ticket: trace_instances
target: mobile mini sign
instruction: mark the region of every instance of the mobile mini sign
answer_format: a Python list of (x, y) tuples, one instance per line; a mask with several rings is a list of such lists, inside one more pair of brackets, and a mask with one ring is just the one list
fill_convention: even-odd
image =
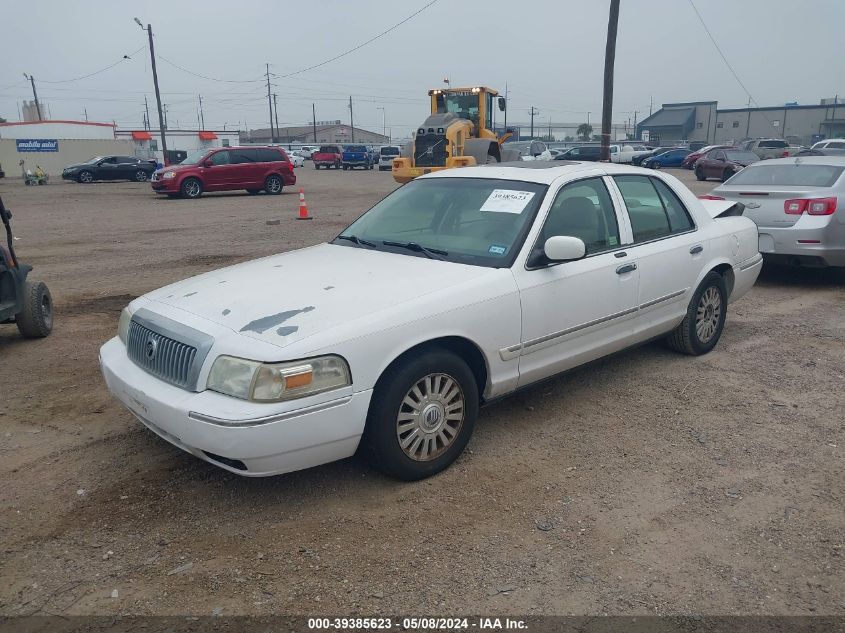
[(59, 146), (57, 139), (17, 139), (16, 142), (17, 152), (58, 152)]

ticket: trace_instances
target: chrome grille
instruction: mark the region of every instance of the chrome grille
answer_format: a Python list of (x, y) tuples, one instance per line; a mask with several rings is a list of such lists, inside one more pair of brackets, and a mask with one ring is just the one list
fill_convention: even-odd
[(133, 320), (130, 325), (127, 340), (127, 352), (130, 359), (139, 366), (149, 373), (171, 384), (186, 389), (193, 389), (194, 385), (190, 384), (193, 365), (197, 354), (196, 348), (158, 333)]

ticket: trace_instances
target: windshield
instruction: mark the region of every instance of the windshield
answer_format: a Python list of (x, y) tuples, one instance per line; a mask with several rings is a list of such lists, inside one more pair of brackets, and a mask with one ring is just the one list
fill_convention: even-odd
[(413, 256), (427, 256), (421, 252), (384, 244), (385, 241), (406, 244), (410, 242), (439, 252), (443, 259), (453, 262), (497, 268), (511, 266), (547, 189), (546, 185), (519, 181), (456, 177), (415, 180), (401, 187), (377, 204), (346, 229), (333, 243), (353, 247), (366, 248), (352, 241), (350, 236), (373, 243), (377, 249)]
[(335, 146), (321, 146), (319, 149), (318, 153), (330, 153), (328, 154), (338, 153), (337, 147)]
[(380, 154), (383, 156), (397, 156), (401, 153), (398, 147), (382, 147), (380, 150)]
[(104, 157), (102, 156), (96, 156), (84, 162), (83, 164), (92, 164), (104, 159)]
[(751, 152), (739, 151), (726, 151), (725, 153), (728, 161), (747, 162), (755, 162), (760, 159), (757, 155)]
[(831, 187), (841, 176), (845, 168), (837, 166), (825, 165), (810, 165), (792, 164), (766, 165), (758, 163), (757, 165), (742, 170), (730, 180), (729, 185), (756, 185)]
[(479, 118), (479, 98), (478, 94), (454, 94), (444, 93), (442, 102), (438, 98), (438, 113), (456, 113), (460, 118), (467, 119), (477, 122)]
[(187, 157), (179, 164), (190, 165), (194, 165), (199, 163), (203, 158), (208, 153), (207, 150), (199, 150), (191, 153), (187, 155)]
[(345, 146), (345, 151), (352, 152), (365, 152), (367, 151), (365, 146), (355, 145)]

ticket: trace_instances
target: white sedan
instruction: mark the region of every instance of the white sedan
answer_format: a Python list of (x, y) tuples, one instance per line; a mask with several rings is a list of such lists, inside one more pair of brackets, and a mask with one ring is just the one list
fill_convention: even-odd
[(299, 150), (293, 150), (291, 151), (286, 151), (287, 154), (294, 168), (298, 168), (304, 166), (305, 157), (301, 154)]
[(710, 352), (721, 336), (729, 303), (743, 296), (754, 284), (763, 262), (757, 247), (757, 228), (733, 201), (699, 200), (679, 181), (669, 174), (614, 164), (530, 162), (446, 170), (421, 177), (391, 193), (330, 242), (252, 261), (181, 281), (133, 300), (121, 315), (117, 336), (101, 347), (100, 362), (109, 389), (149, 430), (197, 457), (240, 475), (261, 476), (288, 472), (348, 457), (361, 448), (387, 473), (407, 481), (427, 477), (447, 467), (467, 446), (482, 404), (543, 379), (630, 346), (663, 336), (675, 350), (694, 355)]

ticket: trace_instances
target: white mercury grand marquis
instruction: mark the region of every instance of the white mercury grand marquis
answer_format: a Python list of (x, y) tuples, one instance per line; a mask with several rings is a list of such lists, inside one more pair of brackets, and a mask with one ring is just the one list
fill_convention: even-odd
[(360, 447), (385, 472), (409, 481), (442, 471), (461, 454), (471, 435), (482, 403), (621, 349), (663, 336), (679, 352), (696, 355), (711, 351), (722, 334), (728, 303), (743, 296), (755, 282), (762, 265), (755, 225), (734, 201), (698, 200), (681, 182), (669, 174), (622, 165), (557, 161), (516, 163), (445, 170), (418, 178), (387, 196), (331, 242), (244, 263), (187, 279), (135, 299), (121, 314), (117, 336), (101, 347), (100, 362), (109, 390), (150, 430), (191, 454), (239, 475), (264, 476), (302, 469), (353, 455)]

